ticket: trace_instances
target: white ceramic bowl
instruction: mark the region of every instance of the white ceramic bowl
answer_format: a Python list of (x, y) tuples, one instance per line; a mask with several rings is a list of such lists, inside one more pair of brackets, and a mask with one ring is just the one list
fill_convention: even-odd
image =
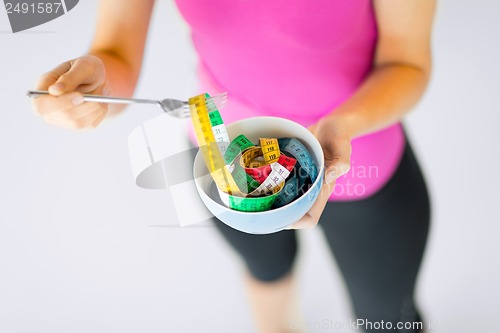
[(318, 177), (306, 193), (292, 202), (282, 207), (262, 212), (244, 212), (231, 209), (221, 204), (217, 197), (211, 176), (208, 172), (200, 151), (196, 156), (193, 169), (195, 182), (199, 195), (206, 206), (213, 215), (229, 226), (240, 231), (253, 234), (267, 234), (279, 231), (299, 220), (311, 207), (317, 198), (323, 184), (324, 166), (324, 158), (321, 145), (310, 131), (304, 127), (288, 119), (273, 117), (256, 117), (240, 120), (227, 126), (229, 137), (233, 138), (242, 133), (255, 144), (260, 137), (289, 137), (296, 138), (304, 144), (311, 154), (318, 167)]

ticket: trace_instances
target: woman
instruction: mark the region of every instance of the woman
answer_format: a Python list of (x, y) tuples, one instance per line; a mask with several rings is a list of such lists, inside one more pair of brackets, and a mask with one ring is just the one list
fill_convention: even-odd
[[(415, 282), (425, 245), (429, 221), (429, 205), (427, 191), (417, 163), (399, 121), (417, 103), (427, 86), (431, 69), (430, 39), (435, 0), (300, 0), (296, 1), (218, 0), (208, 1), (176, 0), (181, 12), (191, 26), (193, 41), (200, 58), (200, 80), (206, 92), (228, 91), (232, 105), (224, 115), (227, 122), (250, 116), (267, 114), (290, 118), (308, 127), (321, 143), (325, 154), (325, 189), (313, 207), (292, 229), (310, 228), (320, 224), (345, 278), (357, 318), (373, 323), (387, 323), (376, 332), (391, 331), (417, 332), (420, 325), (401, 325), (421, 321), (413, 299)], [(64, 63), (41, 77), (36, 89), (48, 89), (51, 95), (34, 99), (34, 109), (49, 123), (73, 129), (95, 128), (108, 113), (119, 111), (105, 104), (83, 102), (82, 93), (129, 96), (133, 93), (140, 71), (153, 0), (103, 0), (100, 5), (96, 36), (87, 55)], [(219, 222), (217, 227), (245, 261), (248, 272), (245, 279), (258, 332), (283, 332), (298, 329), (290, 324), (293, 319), (293, 276), (291, 269), (296, 253), (295, 231), (291, 230), (260, 236), (245, 234), (232, 229)], [(373, 326), (364, 325), (366, 332), (376, 331)]]

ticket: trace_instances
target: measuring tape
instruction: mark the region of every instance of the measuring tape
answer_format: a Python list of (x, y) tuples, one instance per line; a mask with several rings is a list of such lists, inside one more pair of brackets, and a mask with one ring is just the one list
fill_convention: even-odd
[(300, 192), (305, 193), (314, 182), (318, 175), (318, 169), (309, 152), (305, 146), (298, 140), (294, 138), (280, 138), (278, 140), (281, 151), (292, 156), (298, 160), (299, 167), (295, 169), (295, 173), (288, 179), (283, 190), (276, 199), (273, 208), (279, 208), (291, 202), (300, 196)]
[[(228, 147), (230, 143), (229, 137), (225, 126), (221, 116), (218, 110), (216, 110), (208, 113), (214, 138), (218, 145), (221, 154), (224, 154)], [(215, 109), (215, 106), (212, 106), (211, 109)]]
[[(294, 167), (296, 163), (295, 159), (282, 154), (277, 160), (273, 156), (272, 159), (277, 161), (265, 166), (271, 170), (268, 174), (264, 175), (263, 180), (259, 181), (250, 176), (246, 170), (251, 170), (250, 166), (256, 158), (263, 157), (264, 153), (262, 147), (256, 147), (244, 135), (240, 135), (231, 142), (225, 155), (226, 162), (230, 165), (234, 165), (233, 176), (242, 191), (247, 190), (247, 197), (236, 196), (225, 193), (219, 189), (219, 195), (223, 203), (233, 209), (250, 212), (256, 212), (270, 209), (280, 194), (286, 179)], [(276, 147), (273, 151), (279, 154), (278, 142), (275, 138)], [(259, 169), (263, 167), (259, 164), (255, 169)]]
[[(297, 140), (292, 138), (259, 138), (260, 146), (256, 146), (242, 134), (230, 141), (228, 134), (221, 116), (208, 94), (203, 94), (189, 99), (192, 120), (199, 146), (208, 169), (212, 176), (216, 185), (222, 202), (230, 208), (247, 212), (257, 212), (281, 207), (291, 202), (299, 196), (299, 188), (308, 182), (313, 183), (317, 176), (317, 168), (305, 146)], [(303, 175), (297, 175), (296, 165), (307, 172)], [(214, 111), (208, 112), (207, 104)]]
[(224, 155), (224, 159), (226, 163), (226, 164), (230, 164), (240, 153), (249, 148), (254, 146), (253, 144), (245, 135), (241, 134), (231, 141)]
[(261, 183), (268, 177), (271, 172), (272, 167), (270, 164), (266, 164), (263, 157), (263, 153), (261, 148), (253, 146), (252, 148), (246, 150), (242, 155), (240, 160), (240, 164), (247, 174), (260, 183)]
[(288, 180), (287, 180), (282, 190), (276, 198), (274, 204), (273, 203), (273, 208), (278, 208), (284, 206), (289, 203), (293, 201), (294, 199), (298, 197), (299, 184), (298, 179), (295, 174)]
[(259, 138), (260, 142), (262, 153), (263, 151), (264, 160), (267, 164), (271, 164), (272, 163), (277, 162), (280, 156), (280, 152), (278, 142), (278, 140), (274, 138)]
[(193, 97), (189, 99), (190, 110), (192, 121), (199, 146), (208, 169), (214, 180), (218, 188), (226, 193), (233, 194), (241, 194), (240, 190), (229, 170), (225, 163), (213, 132), (210, 119), (208, 112), (206, 101), (208, 94), (204, 94)]
[[(299, 187), (303, 186), (308, 178), (314, 182), (318, 175), (318, 170), (316, 164), (313, 160), (309, 152), (305, 146), (298, 140), (293, 138), (285, 138), (281, 139), (278, 139), (279, 145), (282, 151), (289, 154), (295, 158), (298, 162), (300, 166), (299, 173), (298, 171)], [(305, 175), (302, 171), (305, 171)]]

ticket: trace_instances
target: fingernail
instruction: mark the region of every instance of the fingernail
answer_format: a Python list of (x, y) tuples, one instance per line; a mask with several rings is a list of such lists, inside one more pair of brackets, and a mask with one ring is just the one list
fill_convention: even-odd
[(63, 92), (65, 87), (64, 83), (59, 82), (49, 87), (49, 92), (52, 93), (59, 93)]
[(79, 95), (75, 97), (72, 100), (72, 104), (75, 105), (79, 105), (83, 103), (84, 101), (84, 100), (83, 96)]
[(334, 171), (329, 171), (331, 172), (328, 172), (325, 179), (326, 179), (326, 183), (330, 184), (331, 183), (335, 181), (336, 179), (336, 175)]

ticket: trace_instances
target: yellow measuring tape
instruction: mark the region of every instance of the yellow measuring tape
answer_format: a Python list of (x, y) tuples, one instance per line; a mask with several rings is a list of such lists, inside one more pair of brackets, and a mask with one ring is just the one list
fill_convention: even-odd
[(264, 159), (267, 164), (271, 164), (272, 163), (277, 162), (280, 155), (279, 145), (278, 144), (278, 140), (275, 138), (260, 138), (260, 143), (264, 158)]
[(224, 192), (230, 194), (237, 195), (241, 193), (234, 179), (225, 163), (214, 135), (209, 116), (206, 101), (206, 95), (204, 94), (190, 98), (188, 104), (189, 102), (191, 116), (199, 146), (206, 164), (218, 188)]

